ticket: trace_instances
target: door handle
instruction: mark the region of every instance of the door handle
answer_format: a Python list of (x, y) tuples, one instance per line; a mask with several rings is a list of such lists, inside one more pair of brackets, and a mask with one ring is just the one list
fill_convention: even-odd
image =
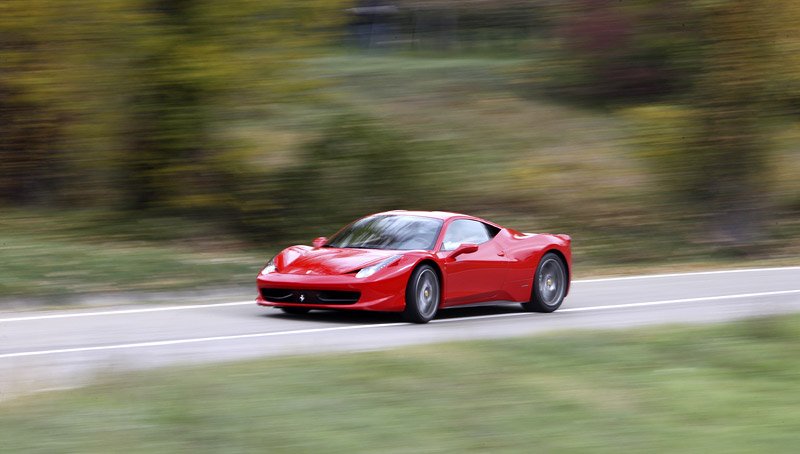
[(497, 255), (503, 257), (501, 256), (505, 256), (505, 253), (503, 251), (499, 251), (498, 253), (497, 251)]

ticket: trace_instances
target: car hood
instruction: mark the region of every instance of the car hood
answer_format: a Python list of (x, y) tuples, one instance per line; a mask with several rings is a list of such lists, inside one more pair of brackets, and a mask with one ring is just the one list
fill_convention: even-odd
[(298, 246), (287, 249), (279, 255), (278, 269), (281, 274), (300, 274), (333, 275), (349, 273), (370, 265), (397, 254), (397, 251), (390, 251), (340, 248), (325, 248), (315, 249), (303, 246)]

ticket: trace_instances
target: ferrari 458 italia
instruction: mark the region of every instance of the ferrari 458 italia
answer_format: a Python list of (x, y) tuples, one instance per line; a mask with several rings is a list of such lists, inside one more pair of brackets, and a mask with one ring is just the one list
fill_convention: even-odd
[(476, 217), (453, 213), (398, 210), (374, 214), (355, 221), (329, 238), (317, 238), (311, 246), (298, 245), (286, 248), (267, 263), (257, 278), (258, 305), (276, 307), (291, 315), (305, 313), (313, 309), (336, 309), (401, 312), (408, 322), (425, 323), (433, 319), (441, 308), (489, 302), (518, 302), (526, 311), (553, 312), (558, 308), (569, 291), (571, 267), (571, 238), (565, 234), (522, 233)]

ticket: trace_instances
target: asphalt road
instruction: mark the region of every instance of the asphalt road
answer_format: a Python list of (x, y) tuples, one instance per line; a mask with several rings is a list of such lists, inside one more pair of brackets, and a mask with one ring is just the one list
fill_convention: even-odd
[(559, 311), (552, 314), (524, 313), (515, 305), (452, 309), (441, 312), (436, 320), (426, 325), (414, 325), (401, 322), (398, 315), (315, 311), (303, 316), (288, 316), (277, 310), (258, 307), (252, 300), (209, 304), (199, 300), (186, 305), (144, 305), (73, 310), (17, 312), (0, 312), (0, 400), (23, 393), (77, 386), (104, 374), (177, 364), (220, 362), (267, 356), (342, 351), (361, 351), (435, 342), (517, 336), (571, 329), (611, 329), (669, 323), (710, 323), (771, 314), (800, 312), (800, 266), (793, 267), (627, 277), (575, 281), (570, 294)]

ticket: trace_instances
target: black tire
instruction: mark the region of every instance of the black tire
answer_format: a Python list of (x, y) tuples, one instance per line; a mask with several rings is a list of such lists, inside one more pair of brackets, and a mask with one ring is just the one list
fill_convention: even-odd
[(307, 314), (310, 310), (310, 309), (302, 307), (292, 307), (286, 306), (288, 307), (279, 307), (280, 310), (287, 314), (296, 315), (300, 315)]
[(521, 303), (523, 310), (534, 312), (540, 312), (549, 313), (558, 309), (562, 303), (565, 296), (569, 281), (567, 270), (563, 260), (556, 254), (551, 252), (544, 255), (537, 266), (533, 281), (533, 287), (530, 302)]
[(434, 318), (438, 310), (441, 294), (441, 287), (439, 278), (437, 272), (432, 266), (423, 264), (415, 269), (412, 273), (407, 286), (405, 298), (406, 304), (403, 317), (407, 322), (425, 324)]

